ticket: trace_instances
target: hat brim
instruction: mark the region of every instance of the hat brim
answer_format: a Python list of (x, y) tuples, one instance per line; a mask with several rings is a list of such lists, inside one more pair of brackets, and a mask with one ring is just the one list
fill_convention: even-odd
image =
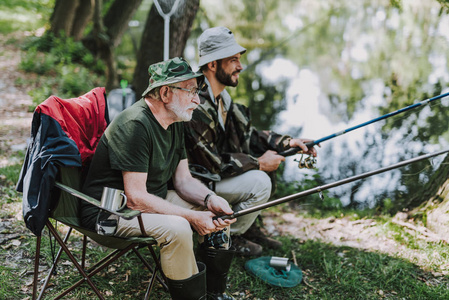
[(199, 72), (196, 73), (194, 73), (183, 75), (178, 77), (174, 77), (168, 80), (162, 82), (158, 82), (154, 84), (148, 86), (148, 88), (143, 92), (142, 97), (143, 97), (149, 93), (149, 92), (155, 88), (162, 86), (171, 84), (184, 81), (195, 78), (197, 78), (200, 80), (202, 79), (197, 77), (204, 77), (203, 73)]
[(238, 53), (242, 54), (246, 52), (245, 48), (237, 44), (234, 44), (230, 46), (200, 57), (199, 60), (199, 67), (201, 67), (206, 64), (210, 62), (230, 57)]

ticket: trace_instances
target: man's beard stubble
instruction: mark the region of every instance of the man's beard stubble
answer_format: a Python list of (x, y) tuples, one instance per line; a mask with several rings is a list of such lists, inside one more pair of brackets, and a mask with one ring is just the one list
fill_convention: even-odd
[(231, 74), (226, 73), (223, 69), (221, 65), (221, 61), (218, 61), (217, 66), (217, 68), (216, 77), (218, 81), (226, 86), (230, 86), (235, 87), (238, 85), (238, 80), (237, 78), (234, 82), (232, 79), (232, 75), (240, 73), (239, 71), (236, 71)]

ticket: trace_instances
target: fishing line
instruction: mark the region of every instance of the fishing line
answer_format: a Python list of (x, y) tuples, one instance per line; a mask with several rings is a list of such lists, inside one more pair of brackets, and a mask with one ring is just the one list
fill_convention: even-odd
[[(417, 137), (411, 130), (407, 132), (401, 131), (401, 128), (407, 127), (410, 128), (415, 128), (418, 130), (423, 127), (423, 126), (418, 123), (423, 120), (420, 116), (424, 109), (429, 108), (429, 114), (424, 117), (429, 118), (435, 117), (430, 115), (430, 113), (434, 113), (435, 108), (439, 107), (443, 108), (447, 108), (447, 106), (442, 106), (444, 105), (440, 102), (436, 103), (430, 103), (426, 106), (419, 107), (417, 112), (408, 111), (404, 114), (394, 118), (382, 120), (382, 122), (379, 122), (377, 127), (376, 127), (370, 131), (374, 131), (379, 130), (381, 133), (378, 138), (373, 137), (374, 144), (379, 149), (387, 149), (388, 145), (391, 141), (391, 135), (385, 138), (383, 137), (386, 133), (384, 127), (387, 126), (392, 131), (396, 134), (401, 136), (406, 139), (402, 145), (402, 146), (409, 142), (413, 142), (413, 139)], [(405, 119), (409, 122), (404, 122)], [(414, 120), (411, 116), (415, 117)]]
[(274, 200), (266, 203), (243, 209), (232, 214), (231, 215), (219, 216), (214, 217), (213, 219), (219, 219), (217, 218), (228, 219), (237, 218), (263, 209), (271, 207), (294, 200), (297, 200), (316, 193), (320, 193), (326, 190), (343, 185), (359, 180), (379, 174), (405, 166), (419, 161), (426, 160), (433, 157), (448, 153), (449, 149), (443, 150), (423, 155), (399, 162), (395, 164), (389, 165), (385, 167), (353, 176), (345, 178), (341, 180), (326, 184), (310, 189), (291, 195)]
[[(402, 123), (403, 120), (411, 115), (411, 110), (416, 108), (420, 108), (419, 112), (414, 114), (416, 117), (415, 122), (420, 121), (419, 115), (422, 111), (422, 108), (429, 106), (432, 102), (449, 96), (449, 93), (441, 94), (440, 95), (429, 98), (408, 106), (386, 114), (381, 116), (362, 123), (327, 136), (323, 138), (306, 143), (306, 147), (310, 147), (321, 143), (352, 131), (366, 126), (380, 121), (384, 121), (384, 125), (380, 126), (381, 129), (386, 124), (386, 120), (396, 115), (408, 112), (407, 114), (403, 115), (397, 119), (393, 119), (393, 123), (391, 127), (394, 128), (394, 124), (400, 122)], [(315, 168), (316, 160), (312, 155), (304, 159), (302, 158), (298, 161), (299, 168)], [(288, 156), (296, 154), (302, 149), (298, 148), (292, 148), (278, 154), (284, 156)], [(407, 133), (402, 133), (402, 137), (410, 138), (410, 134), (406, 132)], [(421, 126), (417, 123), (417, 126), (412, 128), (418, 128)], [(429, 108), (431, 113), (432, 109), (433, 108)], [(383, 143), (387, 143), (386, 139)]]
[[(398, 140), (403, 141), (405, 145), (409, 142), (415, 143), (419, 143), (419, 141), (414, 140), (417, 135), (411, 131), (400, 131), (400, 127), (409, 128), (422, 128), (427, 124), (419, 124), (423, 119), (426, 120), (434, 117), (442, 111), (446, 110), (448, 106), (446, 102), (431, 102), (427, 105), (416, 107), (420, 110), (411, 110), (399, 116), (393, 118), (381, 120), (374, 128), (370, 127), (367, 130), (365, 134), (368, 135), (372, 132), (377, 130), (381, 131), (385, 131), (384, 127), (389, 121), (388, 128), (396, 132), (393, 143), (397, 143)], [(379, 155), (383, 158), (386, 157), (386, 152), (391, 146), (392, 141), (390, 136), (386, 136), (386, 134), (379, 135), (374, 135), (370, 143), (369, 149), (366, 150), (366, 156), (360, 157), (371, 159)], [(411, 173), (401, 173), (401, 176), (409, 178), (420, 174), (433, 168), (434, 169), (438, 166), (449, 163), (434, 163), (433, 158), (427, 165), (417, 172)], [(363, 189), (366, 189), (366, 183), (362, 184), (353, 184), (349, 186), (350, 194), (354, 195)], [(332, 174), (337, 174), (336, 172), (332, 172), (324, 180), (336, 180)], [(329, 196), (332, 197), (338, 196), (341, 192), (335, 191), (331, 191)], [(337, 169), (339, 165), (339, 162), (334, 162), (332, 169)], [(425, 107), (429, 107), (424, 116), (421, 115)], [(356, 169), (362, 172), (366, 170), (363, 166)], [(362, 181), (366, 182), (374, 179), (368, 178)], [(414, 118), (409, 117), (413, 114)], [(407, 118), (407, 122), (403, 121)], [(353, 170), (355, 174), (357, 170)]]

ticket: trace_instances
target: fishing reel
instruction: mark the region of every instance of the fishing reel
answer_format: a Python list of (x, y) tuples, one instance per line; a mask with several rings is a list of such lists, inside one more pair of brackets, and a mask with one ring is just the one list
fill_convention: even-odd
[(226, 231), (226, 227), (225, 229), (220, 231), (214, 232), (205, 236), (204, 239), (203, 246), (207, 248), (212, 248), (219, 249), (226, 248), (226, 243), (227, 245), (229, 241), (229, 237)]
[(304, 154), (301, 154), (300, 160), (294, 159), (295, 162), (298, 162), (298, 168), (302, 169), (305, 168), (312, 169), (316, 167), (317, 159), (311, 155), (307, 156), (309, 157), (304, 158)]

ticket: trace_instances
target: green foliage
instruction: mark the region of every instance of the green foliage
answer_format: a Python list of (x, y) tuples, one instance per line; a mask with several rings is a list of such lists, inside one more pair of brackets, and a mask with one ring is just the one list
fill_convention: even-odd
[(395, 205), (393, 200), (389, 198), (385, 198), (384, 200), (383, 198), (382, 204), (380, 207), (381, 209), (381, 213), (384, 214), (390, 214), (395, 212)]
[(272, 128), (276, 121), (278, 114), (286, 108), (286, 101), (285, 96), (287, 84), (285, 81), (278, 83), (265, 82), (262, 75), (251, 71), (241, 73), (241, 81), (237, 89), (228, 89), (235, 102), (243, 104), (250, 108), (252, 119), (252, 125), (261, 130), (266, 130)]
[[(28, 40), (22, 47), (25, 51), (20, 64), (20, 68), (27, 72), (46, 76), (30, 77), (37, 87), (29, 92), (35, 106), (36, 106), (53, 94), (63, 98), (70, 98), (79, 96), (87, 92), (97, 86), (104, 86), (104, 79), (101, 74), (105, 71), (104, 63), (100, 60), (96, 60), (92, 54), (85, 48), (81, 42), (76, 42), (71, 38), (64, 37), (56, 38), (50, 33), (39, 38), (35, 37)], [(23, 80), (22, 84), (29, 83), (27, 80)]]
[(27, 72), (31, 72), (35, 73), (39, 75), (50, 74), (51, 71), (55, 69), (55, 66), (59, 60), (55, 57), (50, 55), (46, 55), (40, 52), (38, 52), (36, 48), (30, 48), (24, 54), (19, 65), (20, 69), (21, 69)]
[[(282, 237), (283, 247), (274, 253), (266, 253), (266, 255), (275, 255), (292, 259), (292, 253), (295, 253), (295, 258), (304, 276), (303, 282), (297, 287), (285, 289), (268, 286), (259, 279), (248, 274), (244, 269), (245, 259), (237, 257), (231, 269), (231, 274), (236, 275), (230, 277), (231, 292), (236, 291), (233, 295), (241, 300), (245, 296), (250, 299), (379, 299), (384, 298), (397, 299), (443, 299), (449, 296), (447, 288), (449, 280), (445, 277), (440, 280), (432, 282), (430, 273), (417, 268), (414, 264), (403, 259), (382, 254), (370, 252), (348, 247), (336, 247), (328, 244), (312, 241), (299, 241), (293, 238)], [(245, 287), (243, 291), (237, 287)]]
[(91, 89), (95, 87), (94, 79), (98, 79), (94, 75), (90, 73), (88, 69), (74, 65), (62, 65), (60, 71), (63, 79), (59, 83), (59, 89), (64, 97), (75, 97), (83, 94), (87, 92)]
[[(21, 169), (22, 164), (21, 163), (18, 163), (10, 165), (0, 168), (0, 177), (2, 181), (2, 185), (12, 185), (16, 183), (17, 183)], [(20, 152), (19, 154), (16, 155), (20, 155)], [(21, 158), (23, 157), (22, 155)], [(11, 157), (10, 158), (12, 161)]]
[[(305, 197), (290, 201), (288, 206), (293, 209), (300, 209), (308, 212), (313, 215), (322, 215), (329, 214), (339, 216), (343, 207), (341, 201), (337, 198), (331, 197), (328, 190), (325, 190), (320, 193), (315, 193)], [(281, 165), (277, 173), (276, 191), (272, 197), (273, 199), (277, 199), (295, 194), (315, 188), (324, 184), (319, 174), (316, 173), (311, 175), (306, 173), (301, 181), (294, 181), (286, 180), (283, 176), (283, 165)]]
[(36, 0), (32, 1), (22, 0), (2, 0), (0, 3), (0, 34), (8, 34), (17, 31), (32, 31), (42, 27), (47, 23), (47, 16), (50, 15), (54, 5), (54, 0)]
[(82, 62), (85, 58), (84, 57), (88, 55), (92, 56), (82, 43), (74, 41), (72, 37), (66, 37), (64, 33), (62, 32), (60, 37), (56, 37), (51, 33), (47, 33), (41, 37), (32, 37), (27, 40), (21, 48), (26, 51), (33, 50), (48, 53), (55, 59), (57, 63), (65, 64), (76, 63)]

